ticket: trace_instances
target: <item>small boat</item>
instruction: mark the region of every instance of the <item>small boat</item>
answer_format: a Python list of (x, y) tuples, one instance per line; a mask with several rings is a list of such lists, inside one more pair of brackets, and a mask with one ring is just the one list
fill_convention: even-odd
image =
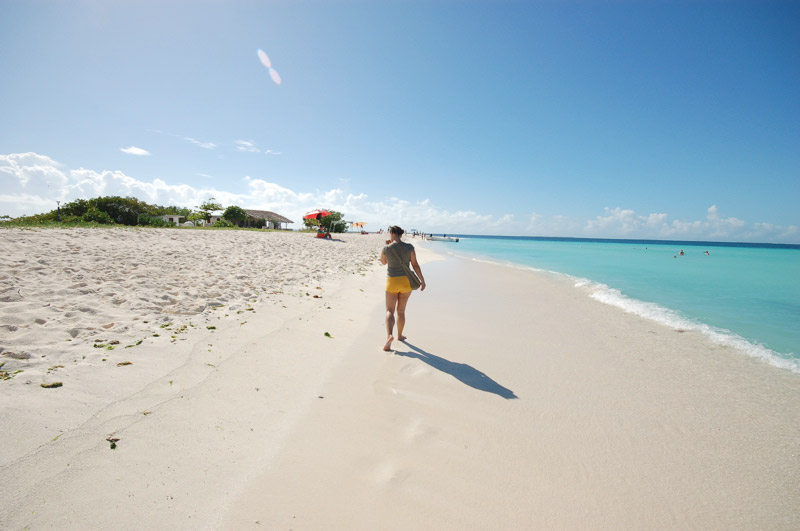
[(454, 237), (440, 236), (435, 236), (431, 235), (429, 239), (432, 241), (459, 242), (459, 238)]

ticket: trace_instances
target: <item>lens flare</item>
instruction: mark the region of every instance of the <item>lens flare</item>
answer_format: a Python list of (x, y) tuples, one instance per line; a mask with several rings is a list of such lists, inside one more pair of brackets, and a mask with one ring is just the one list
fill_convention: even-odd
[(257, 53), (257, 54), (262, 64), (267, 68), (271, 68), (271, 62), (269, 58), (266, 53), (262, 50), (258, 48)]

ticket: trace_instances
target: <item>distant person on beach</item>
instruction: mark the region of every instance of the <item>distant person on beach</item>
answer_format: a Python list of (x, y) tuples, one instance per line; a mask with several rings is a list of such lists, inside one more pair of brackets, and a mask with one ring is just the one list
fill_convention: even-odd
[[(403, 229), (397, 226), (391, 226), (389, 230), (390, 237), (381, 253), (380, 260), (383, 265), (388, 265), (385, 291), (386, 309), (386, 321), (387, 340), (384, 346), (383, 351), (390, 351), (392, 342), (394, 339), (393, 332), (395, 321), (397, 325), (397, 339), (401, 341), (407, 339), (403, 334), (405, 323), (405, 310), (412, 291), (409, 279), (403, 266), (410, 263), (419, 278), (421, 283), (420, 290), (425, 291), (426, 284), (416, 257), (414, 246), (400, 240), (404, 233)], [(398, 316), (395, 320), (395, 311)]]

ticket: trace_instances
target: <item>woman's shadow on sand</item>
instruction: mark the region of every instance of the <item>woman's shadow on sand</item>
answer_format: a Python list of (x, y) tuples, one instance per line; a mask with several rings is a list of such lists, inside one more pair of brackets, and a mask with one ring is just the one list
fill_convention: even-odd
[(495, 394), (506, 399), (516, 399), (518, 398), (513, 391), (499, 384), (482, 372), (469, 365), (461, 363), (456, 363), (427, 352), (417, 347), (405, 340), (401, 342), (411, 349), (411, 352), (395, 351), (395, 354), (402, 356), (419, 359), (434, 368), (442, 372), (450, 375), (465, 384), (478, 390)]

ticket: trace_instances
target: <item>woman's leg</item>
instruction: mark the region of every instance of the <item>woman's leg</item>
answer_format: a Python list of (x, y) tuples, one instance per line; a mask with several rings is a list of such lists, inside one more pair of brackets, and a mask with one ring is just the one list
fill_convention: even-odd
[(398, 305), (398, 301), (400, 294), (386, 292), (386, 321), (387, 341), (384, 347), (385, 352), (391, 350), (391, 344), (394, 339), (392, 334), (395, 323), (395, 310)]
[(405, 311), (407, 303), (410, 297), (412, 292), (398, 294), (397, 309), (397, 324), (398, 340), (402, 341), (406, 339), (406, 338), (403, 334), (405, 323)]

